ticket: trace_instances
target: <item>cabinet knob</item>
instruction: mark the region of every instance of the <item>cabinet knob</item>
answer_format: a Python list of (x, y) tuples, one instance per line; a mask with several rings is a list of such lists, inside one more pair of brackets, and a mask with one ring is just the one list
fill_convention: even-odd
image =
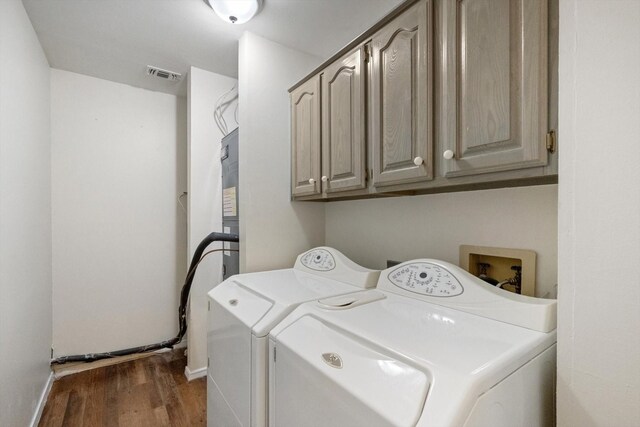
[(450, 160), (451, 159), (454, 157), (454, 152), (451, 150), (445, 150), (443, 154), (444, 159)]
[(327, 176), (322, 176), (321, 179), (322, 182), (327, 182), (328, 180)]
[(314, 183), (315, 185), (315, 179), (311, 178), (308, 180), (309, 184), (313, 185)]
[(424, 162), (422, 157), (418, 156), (419, 157), (415, 157), (413, 161), (416, 166), (419, 166), (423, 164), (423, 162)]

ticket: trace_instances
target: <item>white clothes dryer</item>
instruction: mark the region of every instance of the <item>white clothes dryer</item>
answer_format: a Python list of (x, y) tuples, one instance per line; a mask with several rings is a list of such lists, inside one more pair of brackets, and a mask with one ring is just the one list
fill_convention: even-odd
[(381, 272), (376, 289), (302, 304), (270, 332), (269, 419), (272, 427), (359, 426), (489, 427), (549, 426), (555, 423), (555, 403), (556, 301), (522, 296), (492, 286), (450, 263), (428, 259), (422, 259), (404, 263)]
[(236, 275), (229, 278), (209, 292), (210, 306), (208, 336), (207, 418), (209, 427), (262, 426), (267, 425), (268, 334), (273, 327), (301, 303), (327, 297), (355, 292), (375, 286), (380, 272), (364, 268), (354, 263), (337, 250), (326, 247), (319, 247), (301, 254), (297, 259), (293, 268), (280, 270)]

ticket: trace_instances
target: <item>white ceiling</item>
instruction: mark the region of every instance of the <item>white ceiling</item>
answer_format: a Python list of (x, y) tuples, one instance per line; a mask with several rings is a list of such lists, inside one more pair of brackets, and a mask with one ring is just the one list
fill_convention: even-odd
[(326, 59), (382, 17), (403, 0), (264, 0), (263, 10), (250, 22), (237, 26), (222, 21), (203, 0), (22, 0), (51, 66), (57, 68), (157, 91), (181, 95), (186, 95), (186, 81), (174, 83), (146, 76), (145, 71), (147, 64), (184, 74), (193, 66), (228, 76), (237, 77), (238, 40), (245, 30), (276, 42)]

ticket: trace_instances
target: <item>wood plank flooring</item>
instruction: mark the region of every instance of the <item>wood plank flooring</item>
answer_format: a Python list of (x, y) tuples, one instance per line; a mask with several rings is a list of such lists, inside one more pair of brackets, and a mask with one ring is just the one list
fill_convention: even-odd
[(187, 383), (184, 373), (186, 358), (183, 354), (184, 350), (180, 349), (140, 359), (95, 369), (63, 377), (55, 381), (50, 392), (39, 426), (44, 427), (89, 427), (206, 426), (206, 378), (201, 378)]

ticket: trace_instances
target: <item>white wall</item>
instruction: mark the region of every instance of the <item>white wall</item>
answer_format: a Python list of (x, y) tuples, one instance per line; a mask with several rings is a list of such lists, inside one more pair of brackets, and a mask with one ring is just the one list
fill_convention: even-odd
[(51, 170), (49, 66), (21, 2), (17, 0), (1, 0), (0, 5), (0, 362), (0, 426), (28, 426), (50, 375), (49, 362), (51, 339), (51, 300), (52, 284), (51, 261), (51, 219), (50, 174)]
[(536, 292), (540, 297), (548, 292), (555, 297), (555, 286), (557, 282), (557, 185), (512, 188), (383, 199), (335, 202), (328, 203), (326, 209), (326, 244), (340, 250), (357, 262), (370, 268), (386, 269), (386, 259), (404, 261), (421, 257), (429, 257), (459, 264), (459, 245), (466, 244), (535, 250), (537, 254)]
[(239, 113), (241, 126), (239, 152), (239, 200), (241, 244), (240, 271), (246, 272), (287, 267), (292, 266), (296, 256), (307, 249), (324, 243), (324, 207), (322, 203), (290, 202), (290, 133), (288, 88), (321, 63), (321, 59), (283, 46), (250, 33), (245, 33), (240, 40), (239, 69), (240, 104)]
[(177, 333), (178, 292), (186, 271), (186, 216), (175, 200), (186, 188), (186, 99), (54, 69), (51, 74), (53, 245), (53, 342), (56, 356), (115, 350), (153, 343), (171, 338)]
[[(189, 152), (188, 156), (189, 198), (189, 237), (188, 252), (189, 262), (199, 242), (212, 232), (222, 232), (222, 201), (220, 157), (220, 142), (223, 135), (216, 125), (213, 116), (217, 100), (237, 83), (235, 79), (192, 67), (188, 76), (188, 108)], [(192, 285), (188, 325), (188, 369), (192, 372), (207, 367), (207, 292), (222, 280), (222, 253), (212, 253), (199, 266)], [(234, 129), (233, 107), (226, 111), (225, 116), (229, 129)], [(214, 243), (208, 249), (220, 248), (220, 243)]]
[(560, 4), (560, 97), (559, 120), (560, 135), (559, 242), (558, 393), (558, 426), (640, 426), (640, 280), (638, 276), (640, 251), (640, 1), (562, 0)]

